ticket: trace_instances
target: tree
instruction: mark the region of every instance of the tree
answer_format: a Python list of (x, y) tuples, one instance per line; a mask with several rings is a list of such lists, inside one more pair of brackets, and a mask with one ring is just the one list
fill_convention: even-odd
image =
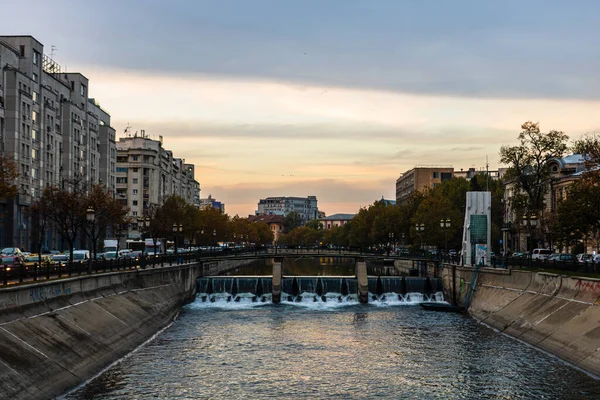
[(306, 223), (306, 227), (310, 228), (314, 230), (321, 230), (323, 229), (323, 225), (322, 222), (316, 219), (315, 220), (311, 220)]
[(556, 242), (559, 246), (564, 248), (572, 245), (574, 241), (593, 239), (598, 239), (600, 232), (600, 221), (598, 217), (600, 214), (600, 171), (589, 171), (580, 179), (574, 182), (568, 189), (566, 198), (559, 201), (553, 220), (551, 227), (553, 236)]
[(89, 222), (87, 231), (92, 243), (92, 254), (95, 260), (97, 253), (97, 245), (99, 237), (105, 234), (109, 227), (113, 227), (117, 224), (121, 223), (126, 219), (128, 211), (127, 207), (115, 200), (105, 186), (100, 184), (92, 184), (89, 189), (86, 196), (82, 199), (84, 208), (94, 210), (94, 217), (93, 221)]
[(572, 147), (572, 151), (577, 154), (583, 154), (586, 158), (585, 160), (589, 167), (600, 165), (600, 138), (594, 134), (589, 134), (584, 136), (580, 139), (576, 141)]
[(0, 153), (0, 200), (14, 198), (18, 194), (18, 190), (15, 181), (19, 175), (17, 165), (13, 158), (7, 153)]
[(506, 177), (514, 180), (517, 189), (523, 191), (527, 197), (526, 209), (539, 214), (543, 208), (543, 201), (546, 190), (546, 185), (550, 177), (550, 172), (546, 164), (551, 158), (562, 157), (566, 151), (568, 136), (561, 131), (552, 130), (546, 133), (540, 131), (539, 124), (528, 121), (521, 125), (522, 130), (518, 137), (520, 144), (516, 146), (502, 146), (500, 152), (500, 161), (509, 166)]
[(44, 190), (41, 201), (45, 202), (48, 212), (47, 217), (54, 225), (63, 239), (68, 242), (69, 250), (69, 261), (73, 262), (73, 253), (75, 241), (82, 230), (82, 226), (86, 223), (85, 218), (85, 213), (87, 208), (82, 200), (85, 195), (81, 190), (81, 186), (79, 182), (72, 182), (72, 190), (68, 190), (57, 187), (48, 187)]
[(28, 214), (33, 228), (32, 233), (35, 242), (38, 255), (38, 264), (41, 265), (42, 261), (42, 255), (44, 240), (48, 225), (50, 224), (50, 215), (51, 211), (50, 206), (48, 203), (48, 199), (44, 197), (41, 197), (33, 203), (28, 209)]
[(285, 232), (288, 232), (302, 225), (302, 219), (301, 215), (297, 212), (294, 211), (287, 214), (284, 219), (284, 228)]

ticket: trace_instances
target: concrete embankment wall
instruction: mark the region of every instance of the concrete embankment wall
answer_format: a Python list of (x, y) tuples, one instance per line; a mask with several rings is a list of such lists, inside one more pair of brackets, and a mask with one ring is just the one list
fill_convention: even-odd
[(195, 295), (196, 279), (199, 275), (223, 272), (249, 262), (232, 260), (219, 262), (206, 262), (201, 266), (196, 264), (77, 277), (61, 280), (16, 287), (0, 290), (0, 399), (46, 399), (54, 397), (92, 377), (111, 363), (123, 357), (171, 322), (183, 304)]
[(438, 269), (439, 262), (429, 260), (409, 259), (394, 260), (394, 267), (400, 274), (405, 275), (409, 275), (411, 270), (419, 270), (419, 276), (426, 277), (439, 277)]
[[(503, 332), (551, 353), (566, 361), (595, 375), (600, 377), (600, 305), (600, 279), (573, 277), (537, 272), (501, 269), (482, 268), (478, 274), (476, 284), (469, 309), (469, 313), (478, 320)], [(465, 267), (456, 267), (456, 288), (457, 302), (463, 306), (474, 269)], [(447, 299), (452, 299), (452, 266), (445, 266), (443, 270), (443, 281)]]

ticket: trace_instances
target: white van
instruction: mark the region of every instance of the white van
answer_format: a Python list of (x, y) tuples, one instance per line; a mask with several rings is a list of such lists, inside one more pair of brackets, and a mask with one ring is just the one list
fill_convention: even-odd
[(538, 248), (533, 250), (531, 256), (532, 259), (539, 259), (544, 260), (548, 258), (554, 252), (550, 249), (542, 249)]

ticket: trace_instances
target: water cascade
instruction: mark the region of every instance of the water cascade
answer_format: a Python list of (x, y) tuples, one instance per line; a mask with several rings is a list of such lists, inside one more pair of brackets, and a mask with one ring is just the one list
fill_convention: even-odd
[[(295, 276), (281, 278), (281, 286), (282, 299), (289, 303), (313, 302), (317, 303), (358, 301), (358, 280), (352, 276)], [(203, 302), (272, 302), (272, 276), (216, 276), (198, 278), (197, 285), (197, 296)], [(369, 301), (381, 303), (416, 303), (424, 301), (444, 301), (441, 292), (441, 283), (439, 278), (427, 278), (396, 276), (392, 277), (368, 276), (368, 287)]]

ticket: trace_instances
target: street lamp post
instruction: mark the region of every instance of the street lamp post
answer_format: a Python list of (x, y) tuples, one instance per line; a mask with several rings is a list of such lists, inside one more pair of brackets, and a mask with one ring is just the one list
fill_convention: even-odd
[(523, 226), (525, 226), (529, 232), (530, 238), (529, 242), (531, 242), (532, 248), (531, 250), (528, 242), (526, 245), (528, 251), (532, 250), (536, 245), (534, 242), (535, 238), (533, 234), (536, 226), (537, 226), (537, 215), (533, 213), (529, 212), (526, 212), (523, 216)]
[[(88, 223), (90, 226), (90, 239), (92, 247), (94, 261), (96, 258), (96, 249), (94, 237), (94, 227), (95, 215), (95, 211), (92, 207), (88, 207), (86, 211), (86, 219)], [(92, 260), (90, 256), (90, 260), (88, 262), (88, 272), (91, 273), (91, 262)]]
[(213, 229), (212, 236), (213, 234), (213, 245), (215, 245), (215, 248), (214, 248), (216, 252), (216, 233), (217, 235), (216, 229)]
[(183, 231), (183, 227), (182, 224), (176, 224), (174, 223), (172, 227), (174, 234), (174, 252), (176, 256), (178, 253), (178, 240), (179, 234)]
[(422, 236), (425, 229), (425, 224), (421, 223), (422, 224), (417, 223), (415, 226), (416, 232), (418, 233), (420, 240), (420, 245), (422, 251), (423, 249), (422, 250), (423, 245), (423, 241)]
[(448, 218), (444, 219), (440, 219), (440, 226), (444, 232), (445, 243), (444, 250), (444, 254), (446, 258), (448, 253), (447, 244), (447, 233), (449, 229), (451, 226), (451, 220)]

